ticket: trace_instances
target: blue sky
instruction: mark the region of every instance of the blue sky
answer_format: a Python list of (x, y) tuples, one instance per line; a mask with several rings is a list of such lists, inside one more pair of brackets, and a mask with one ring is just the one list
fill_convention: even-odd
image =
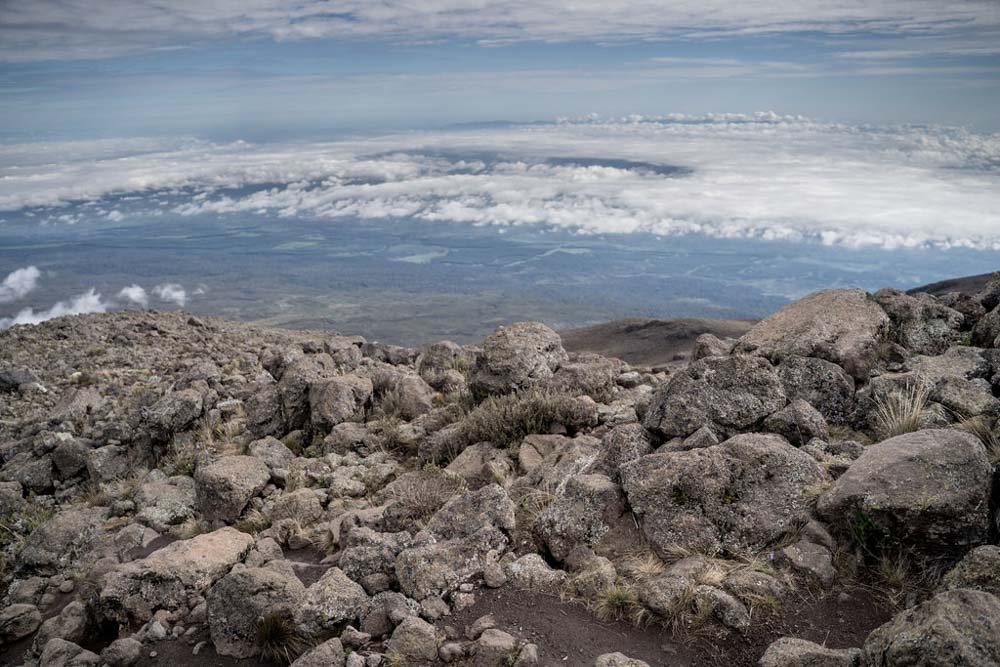
[(7, 141), (186, 134), (215, 140), (312, 138), (500, 119), (522, 121), (599, 113), (603, 115), (771, 111), (853, 123), (919, 123), (957, 125), (988, 132), (1000, 131), (1000, 5), (992, 0), (945, 3), (920, 0), (813, 0), (755, 3), (708, 1), (651, 2), (428, 0), (422, 2), (341, 0), (210, 0), (163, 3), (147, 0), (26, 0), (5, 2), (0, 17), (0, 137)]

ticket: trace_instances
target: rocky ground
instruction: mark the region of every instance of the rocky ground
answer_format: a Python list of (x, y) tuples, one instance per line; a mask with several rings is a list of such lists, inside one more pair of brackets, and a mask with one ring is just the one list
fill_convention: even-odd
[(268, 330), (177, 313), (127, 312), (64, 318), (0, 333), (0, 547), (2, 551), (0, 663), (36, 665), (231, 665), (364, 666), (437, 665), (762, 665), (766, 667), (1000, 665), (1000, 549), (998, 543), (1000, 362), (1000, 278), (975, 295), (908, 295), (895, 290), (819, 292), (784, 308), (734, 340), (700, 335), (687, 363), (649, 369), (589, 353), (567, 353), (558, 334), (535, 322), (503, 326), (476, 347), (442, 343), (409, 350), (331, 333)]

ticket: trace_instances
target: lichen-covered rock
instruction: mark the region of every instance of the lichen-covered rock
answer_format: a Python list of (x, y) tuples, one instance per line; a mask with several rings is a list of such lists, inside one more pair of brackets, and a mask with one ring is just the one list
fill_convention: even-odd
[(410, 545), (412, 539), (409, 533), (405, 531), (394, 533), (380, 533), (366, 527), (360, 526), (351, 529), (347, 535), (337, 564), (348, 577), (360, 584), (370, 595), (390, 589), (396, 582), (395, 569), (396, 558), (401, 551)]
[(373, 387), (370, 379), (353, 375), (342, 375), (309, 383), (308, 396), (312, 424), (316, 427), (327, 430), (340, 423), (348, 420), (357, 415), (372, 397)]
[[(623, 487), (633, 512), (639, 517), (643, 532), (652, 547), (662, 556), (667, 556), (671, 548), (682, 546), (705, 552), (762, 548), (808, 517), (808, 504), (804, 494), (805, 489), (825, 479), (826, 475), (809, 455), (795, 448), (780, 436), (768, 434), (746, 434), (734, 437), (716, 446), (678, 452), (655, 453), (628, 464), (622, 468)], [(780, 475), (771, 474), (775, 470), (782, 470)]]
[(649, 664), (641, 660), (631, 658), (624, 654), (619, 652), (601, 654), (595, 661), (594, 667), (649, 667)]
[(32, 604), (18, 603), (9, 606), (0, 611), (0, 645), (11, 643), (31, 634), (42, 624), (42, 615), (36, 606)]
[(777, 368), (780, 380), (787, 396), (794, 399), (806, 401), (820, 412), (829, 423), (838, 424), (845, 424), (853, 412), (855, 399), (855, 380), (836, 364), (819, 358), (791, 355), (783, 358)]
[(803, 399), (793, 400), (790, 404), (766, 418), (764, 422), (765, 430), (781, 435), (795, 446), (800, 446), (815, 438), (829, 440), (829, 428), (822, 414)]
[(197, 508), (206, 519), (230, 522), (237, 520), (251, 499), (261, 491), (270, 479), (270, 472), (267, 466), (262, 460), (252, 456), (237, 455), (224, 457), (210, 464), (198, 467), (195, 476), (196, 486)]
[(967, 665), (971, 667), (984, 667), (1000, 664), (1000, 599), (988, 593), (966, 589), (941, 592), (931, 599), (904, 611), (870, 634), (864, 645), (864, 658), (866, 667), (936, 667), (946, 665)]
[(603, 473), (616, 482), (620, 481), (620, 468), (624, 465), (654, 451), (653, 446), (647, 430), (637, 423), (630, 423), (616, 426), (603, 436), (597, 458), (586, 471), (590, 473)]
[(949, 347), (959, 342), (965, 318), (961, 313), (941, 303), (934, 297), (925, 293), (910, 295), (897, 289), (885, 288), (875, 293), (872, 298), (883, 308), (890, 318), (893, 332), (898, 343), (909, 350), (922, 354), (941, 354)]
[(551, 590), (558, 589), (566, 580), (566, 573), (550, 567), (540, 555), (532, 553), (523, 556), (506, 564), (504, 571), (510, 584), (519, 589), (536, 591), (546, 589)]
[(695, 361), (712, 356), (728, 356), (732, 351), (736, 341), (732, 339), (724, 340), (710, 333), (705, 333), (700, 335), (696, 338), (691, 357)]
[(785, 306), (756, 325), (738, 341), (735, 350), (762, 355), (777, 363), (789, 356), (817, 357), (837, 364), (855, 379), (863, 381), (867, 379), (878, 358), (879, 346), (889, 333), (890, 320), (882, 308), (863, 291), (854, 289), (836, 289), (817, 292)]
[(363, 588), (351, 579), (339, 568), (331, 568), (316, 582), (309, 586), (305, 593), (305, 597), (297, 612), (297, 619), (300, 625), (307, 634), (318, 634), (336, 628), (339, 624), (353, 620), (357, 615), (368, 597)]
[(675, 375), (656, 391), (643, 421), (644, 426), (667, 438), (688, 436), (704, 426), (721, 435), (729, 435), (751, 427), (767, 416), (784, 407), (787, 401), (778, 374), (765, 358), (746, 355), (737, 355), (728, 357), (709, 357), (695, 362)]
[(123, 637), (115, 640), (101, 651), (100, 658), (102, 662), (110, 667), (131, 667), (140, 663), (143, 656), (143, 646), (141, 642), (131, 637)]
[(260, 653), (259, 620), (270, 613), (290, 619), (305, 594), (305, 588), (297, 578), (279, 573), (275, 570), (237, 565), (225, 576), (213, 585), (207, 596), (208, 620), (212, 641), (218, 654), (239, 659), (252, 657)]
[(389, 656), (402, 664), (412, 664), (433, 663), (437, 657), (438, 647), (437, 635), (434, 626), (417, 617), (411, 616), (404, 619), (394, 630), (387, 646)]
[(831, 649), (806, 640), (789, 637), (784, 637), (777, 640), (770, 645), (760, 660), (760, 667), (861, 667), (861, 650), (856, 648), (846, 649)]
[(173, 526), (178, 525), (194, 517), (196, 497), (194, 480), (187, 477), (178, 477), (169, 482), (148, 482), (141, 485), (135, 496), (135, 502), (138, 509), (136, 516), (137, 520), (159, 532), (166, 532)]
[(38, 661), (39, 667), (95, 667), (101, 662), (98, 655), (81, 647), (74, 643), (57, 638), (52, 638), (44, 647)]
[(625, 499), (620, 487), (604, 474), (576, 475), (569, 478), (562, 493), (539, 515), (534, 527), (535, 533), (556, 560), (563, 561), (576, 546), (595, 546), (619, 522), (626, 511)]
[(199, 392), (194, 389), (185, 389), (167, 394), (149, 408), (147, 415), (147, 419), (154, 430), (159, 436), (165, 439), (172, 434), (183, 430), (189, 426), (201, 415), (203, 408), (203, 401)]
[(105, 508), (80, 506), (62, 510), (33, 531), (27, 539), (18, 557), (19, 564), (24, 569), (44, 574), (51, 575), (83, 557), (100, 546), (105, 533), (103, 528), (107, 513)]
[(304, 488), (278, 495), (269, 505), (266, 512), (273, 522), (285, 519), (290, 519), (294, 520), (304, 527), (313, 524), (323, 516), (323, 508), (317, 492), (309, 488)]
[(984, 591), (1000, 597), (1000, 547), (991, 545), (984, 545), (971, 550), (958, 564), (943, 577), (941, 587), (948, 590), (962, 588), (972, 589)]
[(154, 552), (145, 558), (120, 565), (104, 577), (100, 596), (100, 604), (103, 615), (119, 622), (140, 625), (149, 620), (157, 609), (175, 609), (186, 604), (191, 595), (204, 593), (216, 581), (228, 573), (232, 566), (241, 561), (254, 544), (254, 539), (250, 535), (227, 527), (186, 540), (174, 542)]
[(87, 468), (90, 479), (99, 482), (106, 482), (124, 478), (133, 468), (134, 464), (126, 448), (118, 445), (109, 445), (91, 450), (87, 453)]
[(299, 657), (291, 663), (291, 667), (344, 667), (345, 661), (345, 652), (340, 638), (332, 638), (311, 649)]
[(572, 360), (561, 363), (551, 379), (545, 383), (545, 387), (552, 392), (591, 396), (597, 400), (608, 399), (616, 386), (616, 380), (624, 365), (621, 361), (589, 353), (581, 353), (573, 356)]
[(849, 534), (865, 533), (865, 538), (900, 543), (924, 553), (959, 550), (984, 543), (989, 529), (989, 502), (991, 470), (983, 444), (970, 434), (957, 430), (933, 429), (901, 435), (866, 448), (864, 452), (819, 500), (818, 509), (820, 515)]
[(558, 333), (543, 324), (532, 322), (520, 322), (505, 326), (501, 326), (483, 341), (482, 349), (470, 374), (470, 388), (479, 395), (502, 394), (534, 387), (550, 379), (558, 367), (569, 359)]

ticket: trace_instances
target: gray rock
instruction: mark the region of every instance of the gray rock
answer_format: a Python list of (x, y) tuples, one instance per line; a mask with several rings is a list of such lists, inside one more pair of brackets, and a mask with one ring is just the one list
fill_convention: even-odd
[(791, 355), (783, 358), (777, 368), (781, 382), (787, 396), (806, 401), (820, 412), (829, 423), (840, 424), (847, 422), (854, 409), (855, 395), (855, 380), (836, 364), (819, 358)]
[(434, 626), (417, 617), (411, 616), (404, 619), (394, 630), (387, 646), (389, 655), (395, 660), (400, 660), (404, 664), (432, 662), (437, 658), (438, 648), (438, 642)]
[(1000, 305), (991, 310), (984, 316), (980, 319), (973, 329), (971, 338), (971, 342), (975, 345), (986, 348), (995, 347), (995, 342), (1000, 333)]
[(942, 588), (949, 590), (953, 589), (964, 588), (984, 591), (1000, 597), (1000, 546), (986, 545), (973, 549), (951, 570), (944, 576), (941, 584)]
[(862, 667), (862, 655), (860, 649), (831, 649), (806, 640), (788, 637), (783, 637), (772, 643), (768, 648), (759, 663), (760, 667)]
[[(623, 487), (633, 511), (640, 519), (643, 532), (652, 547), (662, 556), (668, 556), (670, 549), (678, 545), (706, 552), (762, 548), (808, 517), (808, 504), (802, 492), (809, 486), (826, 479), (826, 475), (809, 455), (796, 449), (778, 435), (747, 434), (734, 437), (716, 446), (687, 451), (651, 454), (625, 466), (622, 471)], [(782, 470), (782, 475), (771, 475), (772, 470)]]
[(14, 642), (35, 632), (41, 624), (42, 616), (36, 605), (20, 603), (11, 605), (0, 611), (0, 645)]
[(255, 656), (260, 653), (259, 633), (259, 620), (269, 614), (276, 614), (290, 619), (305, 594), (305, 588), (297, 578), (287, 576), (266, 568), (254, 568), (237, 565), (225, 576), (212, 586), (207, 596), (208, 621), (213, 644), (220, 655), (241, 659)]
[(82, 643), (87, 636), (92, 625), (92, 620), (85, 605), (77, 599), (69, 603), (54, 616), (45, 620), (40, 627), (34, 639), (34, 649), (37, 654), (51, 639), (56, 638), (76, 643)]
[(87, 467), (89, 478), (101, 483), (123, 478), (133, 470), (133, 462), (130, 457), (128, 449), (122, 446), (114, 445), (109, 445), (91, 450), (87, 453)]
[(313, 648), (302, 655), (291, 664), (291, 667), (344, 667), (346, 655), (340, 639), (336, 638), (332, 638)]
[(533, 387), (549, 380), (560, 365), (568, 360), (559, 335), (547, 326), (533, 322), (521, 322), (498, 328), (483, 341), (482, 350), (470, 374), (470, 389), (481, 395), (501, 394)]
[(800, 446), (815, 438), (829, 440), (829, 428), (822, 414), (807, 402), (797, 398), (788, 405), (765, 419), (764, 426), (766, 430), (783, 436), (791, 443), (796, 446)]
[(560, 570), (556, 570), (549, 566), (539, 554), (527, 554), (507, 564), (504, 568), (509, 583), (519, 589), (528, 590), (552, 589), (560, 586), (566, 581), (566, 573)]
[(190, 478), (182, 478), (186, 481), (174, 477), (175, 483), (157, 482), (147, 482), (140, 487), (134, 500), (139, 508), (136, 519), (159, 532), (166, 532), (173, 526), (178, 525), (194, 517), (196, 497), (195, 484)]
[(43, 495), (51, 493), (54, 487), (54, 470), (51, 456), (43, 456), (39, 457), (30, 452), (21, 452), (12, 457), (0, 470), (0, 480), (17, 482), (23, 487), (24, 491)]
[[(390, 634), (397, 624), (409, 616), (418, 616), (421, 612), (421, 606), (415, 601), (398, 592), (386, 591), (377, 594), (368, 599), (363, 605), (359, 613), (361, 620), (361, 630), (372, 637), (380, 637)], [(445, 604), (445, 610), (447, 613), (447, 605)]]
[(353, 375), (344, 375), (309, 383), (309, 403), (312, 424), (316, 427), (327, 430), (340, 423), (349, 420), (358, 414), (372, 397), (373, 387), (370, 379)]
[(607, 476), (596, 475), (580, 475), (569, 478), (562, 493), (539, 515), (534, 527), (535, 533), (556, 560), (563, 561), (573, 549), (580, 545), (591, 546), (598, 544), (621, 519), (626, 511), (625, 499), (620, 487)]
[(87, 457), (91, 450), (77, 439), (69, 438), (62, 442), (53, 450), (51, 459), (54, 466), (57, 477), (64, 480), (77, 476), (87, 468)]
[(867, 379), (878, 358), (880, 344), (889, 333), (890, 320), (884, 311), (863, 290), (849, 289), (837, 289), (817, 292), (784, 307), (756, 325), (740, 339), (735, 351), (750, 352), (767, 357), (776, 363), (789, 356), (817, 357), (837, 364), (855, 379), (863, 381)]
[(115, 640), (101, 651), (100, 657), (101, 661), (111, 667), (131, 667), (140, 663), (143, 657), (143, 644), (136, 639), (129, 637)]
[(642, 603), (653, 612), (665, 618), (671, 618), (684, 605), (689, 603), (692, 598), (694, 585), (692, 581), (684, 577), (668, 573), (665, 573), (643, 580), (635, 586)]
[(270, 478), (270, 472), (266, 464), (255, 456), (225, 456), (210, 464), (198, 468), (195, 475), (196, 486), (197, 508), (206, 519), (230, 522), (237, 520), (251, 499), (263, 490)]
[(738, 355), (727, 357), (709, 357), (695, 362), (675, 375), (656, 391), (643, 421), (644, 426), (667, 438), (687, 436), (707, 425), (716, 434), (729, 435), (748, 428), (783, 407), (787, 401), (778, 374), (766, 359), (754, 356)]
[(750, 623), (749, 613), (745, 605), (727, 592), (710, 585), (699, 585), (694, 588), (694, 605), (700, 609), (710, 609), (715, 618), (721, 623), (727, 627), (735, 629), (743, 629), (749, 627)]
[(824, 588), (830, 588), (833, 584), (836, 575), (831, 552), (825, 547), (805, 540), (801, 540), (781, 549), (778, 563), (785, 562), (795, 571), (817, 582)]
[(188, 427), (201, 415), (203, 408), (203, 402), (200, 393), (193, 389), (185, 389), (167, 394), (149, 408), (147, 418), (151, 426), (159, 436), (165, 439), (174, 433), (181, 431)]
[(18, 558), (21, 567), (30, 570), (44, 574), (52, 575), (90, 553), (100, 545), (105, 535), (103, 525), (107, 515), (105, 509), (80, 506), (61, 510), (57, 514), (37, 528), (28, 536)]
[(186, 540), (174, 542), (154, 552), (145, 558), (120, 565), (104, 577), (100, 598), (101, 611), (104, 617), (138, 626), (149, 620), (155, 611), (162, 609), (176, 609), (186, 604), (192, 595), (204, 593), (216, 581), (222, 577), (249, 552), (255, 541), (250, 535), (227, 527)]
[(984, 543), (989, 529), (989, 501), (991, 470), (983, 444), (972, 435), (956, 430), (940, 430), (934, 429), (901, 435), (866, 448), (864, 452), (819, 500), (818, 511), (820, 515), (849, 534), (856, 534), (862, 529), (869, 538), (904, 544), (925, 554), (952, 551)]
[(941, 354), (951, 346), (959, 342), (962, 335), (961, 331), (965, 318), (961, 313), (942, 304), (934, 297), (925, 293), (910, 295), (897, 289), (885, 288), (873, 294), (873, 300), (880, 305), (890, 318), (893, 332), (898, 343), (909, 350), (922, 354)]
[(595, 661), (594, 667), (650, 667), (649, 664), (641, 660), (631, 658), (620, 652), (601, 654)]
[(279, 440), (273, 437), (266, 437), (250, 443), (248, 450), (249, 455), (263, 460), (271, 471), (285, 469), (295, 457), (295, 454), (283, 443)]
[(934, 667), (946, 665), (964, 665), (982, 667), (1000, 664), (1000, 599), (988, 593), (965, 589), (938, 593), (934, 598), (904, 611), (870, 634), (864, 645), (865, 667)]
[(620, 471), (621, 466), (652, 452), (653, 448), (647, 431), (638, 422), (616, 426), (603, 436), (598, 456), (586, 471), (590, 473), (604, 473), (617, 483), (620, 479)]
[(693, 361), (713, 356), (728, 356), (732, 351), (736, 341), (732, 339), (728, 339), (724, 340), (710, 333), (705, 333), (700, 335), (696, 338), (691, 357)]
[(39, 667), (95, 667), (101, 662), (98, 655), (84, 649), (74, 643), (60, 639), (54, 638), (45, 645), (38, 662)]
[(298, 611), (299, 623), (307, 634), (315, 634), (334, 629), (341, 623), (352, 621), (358, 614), (368, 597), (363, 588), (352, 580), (338, 568), (332, 568), (306, 590), (305, 597)]
[(409, 533), (404, 531), (395, 533), (380, 533), (366, 527), (354, 527), (347, 535), (337, 564), (348, 577), (360, 584), (371, 595), (388, 589), (396, 583), (395, 568), (396, 558), (401, 551), (410, 545), (411, 537)]
[(279, 521), (283, 519), (292, 519), (298, 522), (303, 527), (313, 524), (323, 516), (323, 510), (318, 493), (314, 489), (304, 488), (278, 495), (269, 505), (266, 514), (274, 521)]
[(505, 667), (518, 655), (518, 642), (512, 635), (497, 628), (491, 628), (485, 630), (476, 641), (474, 666), (479, 667)]

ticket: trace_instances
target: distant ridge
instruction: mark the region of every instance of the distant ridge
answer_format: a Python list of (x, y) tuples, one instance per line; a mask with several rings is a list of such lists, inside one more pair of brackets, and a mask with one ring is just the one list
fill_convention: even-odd
[(969, 295), (974, 295), (982, 290), (986, 285), (995, 275), (995, 273), (987, 273), (978, 275), (950, 279), (914, 288), (907, 292), (911, 294), (923, 292), (938, 296), (951, 292), (958, 292)]
[(560, 331), (565, 349), (575, 352), (589, 352), (619, 358), (633, 365), (656, 366), (675, 361), (676, 356), (689, 354), (697, 337), (704, 333), (711, 333), (721, 338), (741, 336), (753, 326), (753, 320), (732, 320), (701, 318), (683, 318), (664, 320), (641, 318), (627, 318), (608, 322)]

